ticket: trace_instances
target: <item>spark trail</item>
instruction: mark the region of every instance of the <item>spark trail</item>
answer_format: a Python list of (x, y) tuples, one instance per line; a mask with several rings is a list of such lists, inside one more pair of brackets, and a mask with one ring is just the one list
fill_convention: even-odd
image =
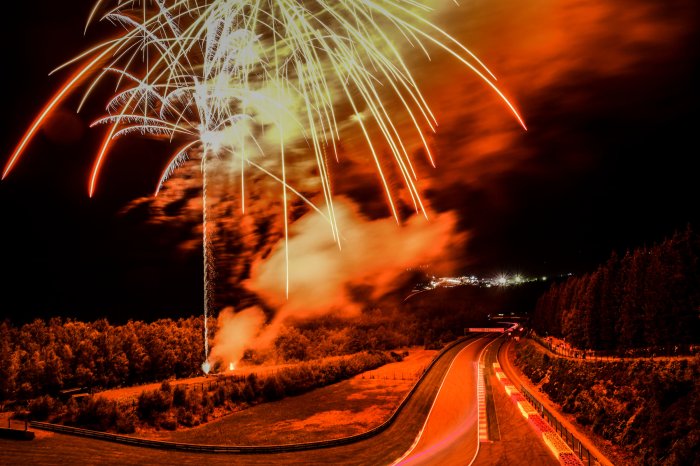
[(208, 322), (209, 314), (210, 298), (212, 291), (212, 282), (214, 269), (213, 262), (212, 246), (209, 232), (208, 211), (207, 205), (208, 201), (207, 192), (207, 154), (206, 150), (202, 157), (202, 200), (203, 204), (202, 209), (202, 236), (203, 258), (203, 321), (204, 359), (202, 369), (206, 375), (210, 372), (211, 366), (209, 359), (209, 329)]
[[(89, 195), (94, 195), (101, 170), (115, 139), (135, 133), (160, 138), (180, 147), (167, 162), (155, 193), (192, 151), (201, 152), (203, 212), (205, 359), (203, 367), (208, 369), (207, 321), (213, 268), (211, 239), (207, 224), (207, 169), (210, 158), (230, 160), (229, 170), (240, 170), (241, 209), (245, 209), (246, 172), (259, 171), (279, 183), (283, 209), (285, 243), (288, 239), (288, 205), (290, 196), (297, 196), (326, 218), (334, 239), (341, 245), (334, 209), (329, 165), (340, 158), (338, 143), (348, 127), (361, 134), (367, 145), (366, 163), (376, 168), (392, 215), (399, 221), (395, 198), (390, 186), (388, 169), (397, 174), (415, 211), (427, 216), (416, 182), (418, 177), (410, 152), (409, 140), (419, 141), (430, 163), (435, 165), (425, 132), (435, 131), (436, 121), (411, 72), (402, 46), (421, 51), (429, 58), (429, 47), (448, 53), (477, 75), (525, 128), (518, 111), (496, 85), (493, 73), (467, 48), (425, 17), (431, 8), (417, 0), (109, 0), (98, 0), (89, 15), (88, 26), (99, 19), (120, 27), (123, 32), (109, 40), (101, 42), (60, 67), (80, 65), (36, 117), (7, 162), (2, 178), (9, 174), (42, 124), (65, 99), (79, 88), (84, 89), (79, 108), (100, 88), (116, 83), (116, 92), (107, 100), (106, 113), (92, 124), (109, 127), (96, 157), (89, 181)], [(322, 206), (303, 196), (294, 186), (310, 176), (294, 167), (304, 157), (314, 161)], [(398, 115), (409, 124), (398, 125)]]

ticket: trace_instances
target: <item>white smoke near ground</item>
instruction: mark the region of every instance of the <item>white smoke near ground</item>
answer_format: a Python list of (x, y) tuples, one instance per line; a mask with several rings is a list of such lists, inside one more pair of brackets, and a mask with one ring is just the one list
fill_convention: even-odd
[(218, 317), (218, 329), (212, 344), (212, 349), (210, 355), (211, 360), (221, 362), (227, 369), (231, 364), (235, 365), (243, 356), (245, 350), (252, 345), (250, 344), (260, 332), (265, 322), (265, 315), (261, 309), (257, 307), (250, 307), (236, 313), (232, 307), (227, 307), (221, 311)]
[(367, 219), (348, 199), (340, 198), (335, 201), (335, 212), (341, 233), (341, 248), (333, 239), (327, 221), (316, 213), (307, 213), (291, 226), (288, 248), (289, 260), (289, 296), (285, 291), (285, 247), (283, 239), (274, 246), (270, 254), (253, 265), (250, 278), (245, 284), (248, 289), (254, 292), (276, 311), (273, 318), (263, 326), (262, 311), (246, 309), (237, 314), (225, 310), (219, 319), (219, 329), (214, 341), (212, 357), (221, 361), (238, 361), (245, 348), (263, 349), (271, 344), (286, 321), (291, 318), (311, 318), (331, 314), (350, 317), (361, 312), (362, 304), (353, 300), (350, 290), (353, 286), (362, 286), (371, 291), (369, 298), (378, 298), (396, 288), (399, 277), (409, 268), (429, 264), (433, 270), (447, 271), (452, 269), (451, 254), (463, 246), (467, 234), (456, 232), (457, 216), (452, 212), (432, 214), (429, 220), (415, 214), (399, 226), (393, 218)]

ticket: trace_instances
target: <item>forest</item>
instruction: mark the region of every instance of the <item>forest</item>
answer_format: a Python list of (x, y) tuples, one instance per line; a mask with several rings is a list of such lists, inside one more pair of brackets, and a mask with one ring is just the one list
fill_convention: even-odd
[(57, 395), (61, 389), (80, 387), (99, 388), (132, 385), (175, 377), (185, 377), (197, 373), (202, 362), (202, 319), (192, 317), (188, 319), (171, 320), (167, 319), (149, 323), (130, 321), (124, 325), (114, 326), (103, 319), (92, 322), (82, 322), (55, 318), (45, 321), (39, 319), (19, 327), (14, 327), (8, 322), (0, 323), (0, 352), (3, 356), (0, 360), (0, 400), (26, 400), (41, 395)]
[(640, 349), (650, 350), (657, 354), (687, 353), (692, 345), (699, 343), (700, 323), (700, 236), (689, 228), (658, 244), (626, 252), (622, 257), (615, 253), (594, 271), (580, 276), (574, 276), (563, 282), (555, 284), (538, 299), (531, 326), (540, 334), (565, 338), (566, 342), (579, 349), (632, 353)]

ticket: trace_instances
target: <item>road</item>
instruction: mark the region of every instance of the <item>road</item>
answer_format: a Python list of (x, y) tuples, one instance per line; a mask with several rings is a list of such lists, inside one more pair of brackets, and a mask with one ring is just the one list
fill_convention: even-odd
[[(20, 442), (0, 439), (0, 464), (20, 464), (53, 465), (59, 463), (89, 465), (93, 464), (152, 465), (189, 464), (284, 465), (318, 465), (325, 464), (378, 466), (391, 464), (409, 450), (422, 428), (421, 439), (411, 453), (410, 464), (454, 464), (450, 463), (428, 463), (428, 458), (439, 458), (432, 454), (463, 458), (457, 464), (469, 464), (476, 448), (476, 434), (472, 426), (459, 433), (459, 428), (449, 430), (448, 435), (455, 434), (444, 441), (439, 437), (438, 424), (457, 425), (460, 420), (473, 419), (476, 426), (474, 362), (489, 338), (472, 338), (453, 347), (435, 364), (392, 425), (381, 433), (371, 438), (348, 445), (301, 452), (247, 455), (209, 454), (170, 451), (118, 444), (92, 439), (53, 433), (38, 432), (37, 439), (31, 442)], [(433, 402), (439, 390), (440, 398), (433, 407)], [(432, 407), (429, 424), (424, 422)], [(468, 445), (468, 438), (473, 438), (472, 446)]]
[(454, 359), (441, 385), (423, 429), (408, 454), (397, 463), (402, 466), (439, 465), (443, 466), (460, 465), (468, 465), (478, 452), (478, 418), (476, 389), (477, 385), (477, 363), (480, 354), (485, 345), (485, 339), (479, 339), (464, 347)]

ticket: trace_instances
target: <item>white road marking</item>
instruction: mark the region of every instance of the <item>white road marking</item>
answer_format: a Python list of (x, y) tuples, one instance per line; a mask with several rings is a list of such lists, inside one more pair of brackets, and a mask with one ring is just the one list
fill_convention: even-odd
[[(468, 466), (472, 466), (476, 459), (478, 455), (480, 449), (481, 441), (479, 441), (479, 437), (477, 437), (477, 446), (476, 450), (472, 459), (469, 463)], [(479, 365), (481, 364), (481, 360), (486, 349), (498, 339), (494, 339), (485, 346), (480, 353), (478, 358), (477, 360), (477, 364)], [(483, 385), (483, 377), (481, 377), (480, 381)]]
[(399, 458), (392, 463), (391, 466), (396, 466), (411, 454), (418, 444), (428, 423), (431, 414), (439, 397), (447, 376), (451, 370), (454, 363), (462, 352), (475, 343), (481, 340), (483, 338), (478, 338), (467, 345), (461, 350), (456, 355), (451, 362), (441, 381), (440, 386), (423, 425), (410, 448)]

